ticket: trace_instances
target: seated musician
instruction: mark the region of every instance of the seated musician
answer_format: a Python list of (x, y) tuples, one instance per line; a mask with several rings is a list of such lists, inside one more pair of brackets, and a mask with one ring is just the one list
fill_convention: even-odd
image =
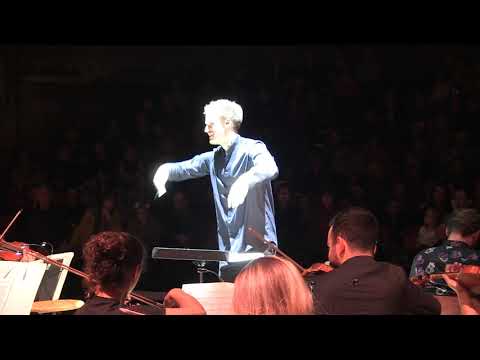
[(313, 301), (311, 292), (304, 281), (300, 273), (290, 261), (273, 256), (269, 256), (255, 259), (240, 271), (235, 280), (235, 285), (233, 299), (233, 304), (234, 312), (239, 315), (308, 315), (313, 313)]
[(379, 262), (374, 259), (379, 232), (379, 226), (376, 217), (366, 209), (358, 208), (350, 208), (335, 215), (330, 224), (327, 243), (329, 249), (328, 258), (333, 270), (316, 275), (313, 279), (315, 283), (314, 287), (315, 313), (320, 314), (353, 315), (357, 314), (368, 315), (409, 314), (440, 314), (440, 303), (431, 295), (426, 293), (419, 287), (410, 282), (402, 268), (398, 266), (384, 262)]
[(460, 312), (461, 315), (480, 315), (480, 300), (471, 293), (468, 289), (464, 287), (456, 280), (450, 276), (444, 274), (442, 276), (445, 281), (450, 288), (454, 290), (457, 295)]
[[(474, 248), (479, 244), (480, 232), (480, 213), (474, 209), (462, 209), (453, 213), (448, 220), (446, 226), (446, 230), (447, 240), (439, 246), (429, 248), (418, 253), (414, 259), (411, 268), (410, 277), (415, 278), (436, 273), (442, 273), (446, 271), (446, 266), (455, 263), (466, 265), (480, 265), (480, 252)], [(425, 291), (432, 293), (438, 296), (455, 296), (454, 290), (450, 289), (443, 279), (428, 281), (425, 285)]]
[(88, 285), (88, 298), (84, 306), (77, 311), (75, 315), (117, 315), (128, 314), (151, 315), (204, 315), (205, 311), (201, 304), (194, 298), (179, 289), (173, 289), (166, 294), (164, 301), (164, 306), (159, 308), (148, 305), (140, 305), (130, 306), (125, 303), (129, 295), (136, 285), (141, 274), (144, 254), (143, 245), (138, 239), (125, 232), (103, 232), (90, 237), (83, 247), (83, 254), (85, 271), (90, 278)]

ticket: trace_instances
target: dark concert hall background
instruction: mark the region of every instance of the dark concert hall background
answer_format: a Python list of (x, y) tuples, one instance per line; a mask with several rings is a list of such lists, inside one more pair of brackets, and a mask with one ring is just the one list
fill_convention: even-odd
[[(471, 206), (480, 210), (480, 185), (478, 127), (480, 112), (480, 48), (464, 45), (420, 44), (323, 44), (295, 46), (0, 46), (0, 188), (0, 225), (4, 228), (19, 209), (25, 209), (5, 239), (35, 244), (46, 241), (54, 245), (54, 252), (75, 250), (73, 267), (82, 267), (80, 243), (103, 227), (97, 220), (106, 206), (111, 213), (111, 227), (136, 234), (150, 250), (153, 246), (217, 249), (215, 216), (209, 179), (167, 184), (168, 195), (154, 201), (153, 173), (161, 163), (184, 160), (211, 149), (204, 128), (203, 106), (211, 100), (225, 98), (238, 102), (244, 108), (244, 122), (239, 134), (263, 140), (278, 164), (280, 175), (273, 183), (279, 248), (304, 266), (327, 259), (326, 239), (329, 219), (339, 210), (353, 204), (369, 208), (379, 219), (382, 231), (377, 258), (400, 265), (407, 271), (423, 243), (417, 241), (421, 227), (428, 223), (439, 241), (443, 240), (445, 219), (454, 209)], [(190, 261), (148, 260), (138, 288), (161, 292), (198, 279), (195, 266)], [(80, 298), (81, 282), (69, 273), (62, 297)]]

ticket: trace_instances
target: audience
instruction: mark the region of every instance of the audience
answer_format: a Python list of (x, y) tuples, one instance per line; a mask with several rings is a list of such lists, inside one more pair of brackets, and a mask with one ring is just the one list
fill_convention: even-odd
[[(46, 122), (44, 128), (25, 142), (20, 137), (4, 161), (7, 175), (2, 178), (4, 206), (0, 210), (0, 220), (4, 225), (20, 207), (26, 210), (7, 235), (12, 239), (29, 243), (50, 242), (57, 251), (74, 250), (76, 267), (83, 263), (81, 248), (91, 235), (107, 230), (135, 232), (149, 249), (153, 246), (214, 248), (215, 218), (209, 196), (209, 184), (201, 182), (171, 194), (171, 200), (153, 200), (155, 191), (150, 181), (156, 168), (164, 159), (186, 157), (208, 149), (198, 136), (202, 131), (184, 130), (203, 126), (196, 118), (197, 110), (213, 94), (223, 97), (231, 94), (248, 109), (248, 117), (256, 120), (245, 128), (246, 134), (263, 135), (280, 167), (275, 204), (279, 247), (304, 266), (327, 259), (328, 220), (338, 211), (354, 205), (369, 209), (378, 216), (381, 232), (375, 259), (399, 265), (407, 275), (418, 252), (444, 243), (446, 218), (454, 211), (471, 207), (480, 209), (480, 174), (476, 162), (480, 148), (475, 140), (480, 110), (475, 84), (480, 80), (477, 64), (478, 54), (470, 47), (419, 47), (316, 46), (301, 52), (296, 48), (251, 49), (249, 55), (262, 50), (268, 54), (226, 73), (220, 65), (192, 63), (177, 70), (145, 73), (159, 81), (148, 88), (135, 86), (116, 93), (110, 86), (100, 86), (88, 96), (77, 96), (78, 106), (64, 100), (63, 88), (53, 86), (48, 98), (61, 109)], [(178, 277), (166, 276), (162, 262), (150, 259), (139, 281), (140, 286), (163, 291), (197, 278), (194, 266), (187, 262), (179, 264)], [(36, 112), (23, 114), (21, 136), (27, 137), (27, 124), (36, 122)], [(66, 281), (66, 288), (75, 281), (70, 275)], [(455, 295), (442, 281), (449, 296)], [(105, 81), (116, 82), (113, 73)]]

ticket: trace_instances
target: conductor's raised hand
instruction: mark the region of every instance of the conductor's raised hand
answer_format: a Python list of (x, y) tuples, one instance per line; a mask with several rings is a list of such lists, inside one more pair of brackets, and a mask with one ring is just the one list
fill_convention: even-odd
[(160, 197), (164, 194), (166, 193), (166, 189), (165, 185), (168, 180), (169, 176), (169, 168), (168, 164), (162, 164), (157, 170), (154, 176), (153, 181), (155, 188), (156, 186), (157, 192), (157, 196)]

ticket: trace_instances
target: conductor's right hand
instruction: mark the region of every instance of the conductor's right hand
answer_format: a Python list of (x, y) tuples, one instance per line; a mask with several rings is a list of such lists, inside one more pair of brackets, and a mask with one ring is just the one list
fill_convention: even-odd
[(157, 192), (157, 196), (160, 197), (167, 192), (165, 187), (167, 180), (168, 182), (169, 174), (169, 165), (170, 164), (166, 163), (160, 166), (157, 170), (154, 176), (153, 181), (155, 188), (156, 186)]

